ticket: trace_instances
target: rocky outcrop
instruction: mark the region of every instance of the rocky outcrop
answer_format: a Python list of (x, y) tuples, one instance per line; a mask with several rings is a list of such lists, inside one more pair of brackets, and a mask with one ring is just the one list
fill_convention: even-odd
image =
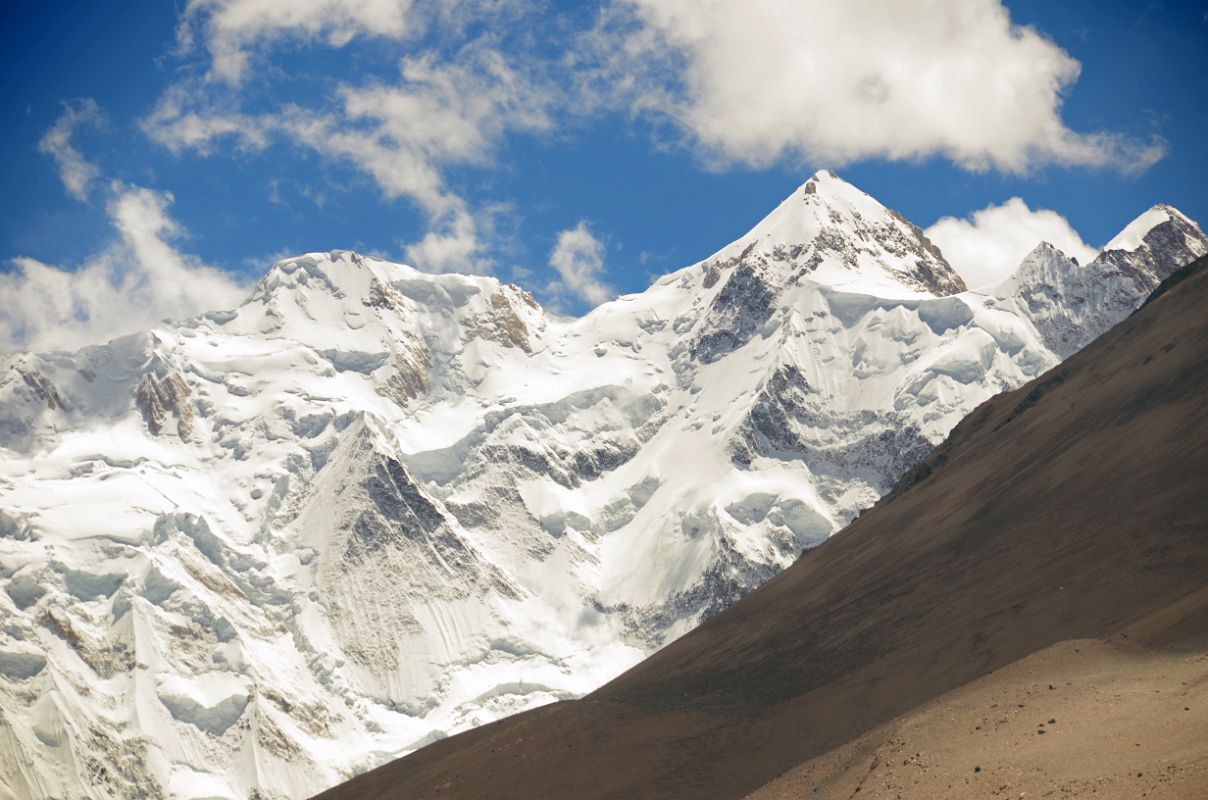
[(392, 364), (393, 369), (386, 381), (377, 391), (382, 394), (395, 400), (398, 404), (403, 405), (421, 395), (429, 389), (428, 371), (431, 363), (429, 351), (423, 346), (412, 346), (394, 356)]
[(506, 347), (516, 347), (527, 353), (532, 352), (530, 327), (524, 320), (524, 309), (540, 312), (540, 307), (530, 293), (510, 284), (504, 284), (489, 296), (488, 309), (476, 316), (468, 326), (472, 334), (484, 339), (498, 343)]
[(50, 410), (68, 410), (68, 404), (56, 387), (48, 378), (35, 369), (28, 368), (19, 363), (12, 366), (32, 392), (34, 397), (45, 403)]
[[(833, 486), (840, 493), (851, 491), (853, 483), (860, 483), (869, 497), (873, 498), (889, 490), (898, 479), (928, 455), (933, 446), (918, 426), (893, 410), (876, 411), (866, 410), (844, 413), (829, 409), (808, 384), (798, 368), (783, 364), (770, 378), (731, 440), (729, 450), (733, 464), (750, 469), (757, 458), (800, 461), (815, 475), (821, 495), (834, 502), (839, 498), (830, 496)], [(842, 512), (844, 523), (854, 516), (854, 511)], [(844, 481), (831, 482), (836, 476), (847, 476)]]
[(742, 261), (731, 273), (725, 284), (714, 299), (690, 349), (693, 358), (705, 364), (712, 363), (743, 345), (768, 321), (774, 310), (775, 293), (763, 268), (749, 261)]
[(151, 373), (146, 374), (135, 391), (135, 403), (143, 418), (148, 430), (152, 435), (158, 436), (164, 429), (171, 415), (177, 419), (177, 434), (183, 441), (192, 437), (195, 417), (193, 409), (189, 402), (190, 388), (178, 372), (172, 372), (162, 379)]

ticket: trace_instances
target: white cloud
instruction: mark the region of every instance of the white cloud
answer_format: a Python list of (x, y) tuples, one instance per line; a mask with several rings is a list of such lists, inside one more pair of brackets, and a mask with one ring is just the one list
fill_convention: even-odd
[(968, 169), (1021, 172), (1046, 163), (1114, 168), (1127, 172), (1142, 171), (1166, 154), (1163, 140), (1138, 142), (1113, 133), (1080, 134), (1067, 128), (1060, 115), (1063, 97), (1079, 76), (1080, 63), (1032, 27), (1014, 25), (1000, 0), (923, 0), (909, 4), (892, 0), (745, 0), (616, 0), (633, 15), (636, 25), (615, 24), (599, 29), (595, 50), (622, 56), (608, 59), (610, 81), (627, 87), (634, 109), (667, 114), (707, 154), (719, 163), (740, 162), (760, 168), (786, 157), (833, 164), (870, 158), (917, 159), (939, 154)]
[(64, 111), (38, 143), (39, 151), (52, 157), (56, 164), (60, 178), (69, 195), (81, 201), (86, 201), (90, 183), (99, 176), (98, 168), (86, 160), (72, 142), (72, 138), (78, 128), (83, 127), (99, 128), (105, 124), (105, 118), (96, 102), (91, 99), (85, 99), (64, 104)]
[(1000, 205), (993, 205), (972, 214), (971, 219), (941, 218), (924, 232), (939, 247), (949, 262), (971, 288), (987, 286), (1011, 275), (1026, 255), (1044, 240), (1085, 265), (1097, 255), (1097, 251), (1087, 245), (1064, 217), (1052, 210), (1031, 210), (1022, 199), (1015, 197)]
[(426, 215), (430, 231), (407, 249), (417, 268), (437, 270), (483, 271), (482, 244), (468, 202), (449, 187), (445, 175), (449, 167), (489, 165), (498, 142), (511, 130), (543, 131), (553, 125), (548, 111), (549, 97), (536, 79), (513, 68), (494, 47), (469, 45), (461, 50), (455, 60), (440, 60), (431, 53), (401, 59), (397, 83), (342, 84), (336, 89), (337, 110), (318, 110), (291, 104), (265, 114), (251, 115), (223, 106), (198, 86), (179, 86), (166, 93), (142, 124), (145, 133), (171, 150), (207, 153), (217, 139), (230, 138), (246, 149), (262, 149), (278, 136), (333, 160), (347, 162), (371, 177), (387, 199), (406, 198)]
[(199, 38), (209, 57), (208, 80), (237, 87), (245, 78), (257, 55), (263, 55), (274, 46), (292, 42), (311, 44), (319, 42), (333, 48), (342, 48), (357, 38), (413, 41), (431, 32), (444, 41), (464, 40), (471, 27), (481, 24), (495, 37), (504, 24), (514, 24), (529, 13), (543, 14), (549, 12), (544, 0), (289, 0), (188, 0), (176, 32), (181, 53), (187, 54), (197, 48)]
[(16, 271), (0, 275), (0, 294), (6, 301), (0, 308), (0, 350), (74, 349), (153, 326), (165, 317), (182, 318), (208, 310), (232, 307), (244, 298), (247, 290), (224, 273), (174, 249), (169, 241), (182, 233), (178, 225), (166, 214), (173, 197), (141, 187), (119, 187), (106, 209), (119, 240), (75, 270), (66, 270), (23, 256), (12, 261)]
[(510, 67), (499, 52), (486, 47), (464, 50), (456, 62), (442, 62), (429, 55), (401, 60), (399, 83), (339, 87), (342, 115), (320, 115), (297, 108), (279, 118), (282, 129), (294, 139), (326, 155), (348, 160), (372, 176), (388, 197), (406, 196), (434, 216), (453, 210), (457, 202), (446, 189), (441, 169), (452, 165), (485, 165), (506, 130), (543, 130), (551, 124), (541, 92)]
[(556, 298), (569, 295), (594, 307), (615, 297), (617, 293), (603, 281), (604, 266), (604, 246), (589, 230), (585, 222), (581, 221), (573, 228), (564, 230), (559, 233), (549, 260), (558, 277), (546, 288)]
[(419, 241), (406, 246), (404, 255), (407, 262), (421, 270), (433, 272), (489, 273), (490, 263), (482, 257), (483, 246), (478, 225), (474, 217), (464, 208), (459, 208), (448, 216), (442, 226), (431, 228)]
[(149, 115), (140, 121), (140, 128), (154, 141), (164, 146), (177, 155), (189, 149), (204, 155), (210, 154), (214, 142), (223, 139), (233, 139), (244, 150), (261, 150), (268, 146), (271, 121), (220, 106), (216, 101), (208, 101), (204, 88), (198, 85), (178, 84), (168, 88), (159, 99)]
[(187, 50), (193, 46), (196, 32), (200, 30), (211, 59), (210, 76), (230, 84), (237, 84), (244, 78), (254, 45), (287, 39), (323, 40), (332, 47), (342, 47), (358, 36), (399, 39), (410, 31), (411, 0), (252, 0), (190, 0), (185, 9), (178, 34), (182, 47)]
[[(589, 32), (575, 27), (583, 17), (557, 14), (549, 24), (565, 35), (535, 48), (530, 25), (537, 4), (528, 0), (299, 0), (285, 7), (271, 0), (189, 0), (179, 29), (182, 52), (204, 54), (206, 78), (187, 77), (165, 92), (142, 126), (150, 137), (175, 152), (208, 153), (222, 142), (253, 151), (284, 141), (369, 175), (386, 199), (404, 198), (421, 211), (427, 226), (425, 234), (406, 246), (406, 257), (421, 269), (481, 271), (491, 268), (492, 226), (481, 218), (484, 201), (449, 176), (466, 167), (491, 168), (505, 139), (515, 132), (548, 132), (575, 117), (585, 118), (622, 109), (669, 126), (675, 141), (688, 144), (716, 165), (739, 163), (759, 168), (784, 159), (836, 163), (872, 158), (917, 159), (941, 155), (968, 169), (1020, 172), (1051, 163), (1142, 171), (1166, 153), (1162, 140), (1136, 141), (1111, 132), (1077, 133), (1061, 118), (1063, 96), (1079, 77), (1079, 63), (1041, 32), (1013, 24), (1001, 0), (929, 0), (908, 4), (884, 0), (747, 0), (609, 0)], [(367, 39), (391, 40), (401, 57), (396, 79), (345, 77), (321, 103), (292, 103), (276, 69), (263, 70), (275, 92), (265, 94), (242, 84), (251, 67), (291, 46), (340, 46)]]

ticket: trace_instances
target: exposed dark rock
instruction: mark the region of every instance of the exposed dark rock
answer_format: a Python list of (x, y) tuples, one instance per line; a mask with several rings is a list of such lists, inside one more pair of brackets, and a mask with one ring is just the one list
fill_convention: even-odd
[(770, 318), (774, 310), (775, 295), (759, 268), (748, 262), (738, 264), (714, 300), (690, 349), (691, 358), (704, 363), (711, 363), (745, 344)]
[[(738, 466), (748, 467), (757, 456), (804, 461), (815, 474), (859, 471), (876, 477), (875, 488), (882, 493), (931, 452), (932, 446), (916, 425), (907, 423), (892, 412), (875, 413), (867, 410), (849, 415), (824, 411), (800, 371), (791, 365), (783, 365), (771, 376), (730, 445), (731, 460)], [(828, 439), (819, 439), (818, 430), (828, 431)]]
[(187, 384), (178, 373), (173, 372), (162, 380), (152, 373), (146, 374), (135, 391), (135, 402), (142, 415), (150, 433), (157, 436), (161, 433), (170, 413), (175, 415), (178, 421), (177, 430), (179, 437), (183, 440), (189, 439), (193, 431), (194, 413), (188, 399), (191, 392)]
[(46, 403), (50, 410), (66, 410), (68, 405), (53, 383), (39, 371), (26, 368), (23, 364), (17, 364), (12, 367), (17, 371), (25, 383), (32, 391), (35, 397)]
[(406, 301), (405, 297), (390, 285), (374, 278), (371, 282), (368, 296), (362, 300), (362, 304), (368, 307), (385, 310), (390, 310), (400, 314), (405, 309)]
[(471, 324), (472, 331), (482, 338), (499, 343), (507, 347), (516, 347), (527, 353), (531, 353), (530, 330), (517, 309), (517, 304), (535, 309), (540, 308), (530, 293), (513, 285), (503, 285), (489, 297), (489, 310), (478, 315)]
[[(347, 555), (357, 558), (405, 540), (422, 541), (446, 527), (445, 517), (432, 501), (428, 499), (414, 482), (404, 466), (393, 458), (382, 458), (361, 486), (372, 503), (372, 507), (358, 514), (352, 526), (353, 535), (348, 544)], [(455, 550), (464, 549), (460, 542), (451, 536)]]
[(393, 362), (393, 372), (383, 385), (378, 388), (379, 393), (391, 398), (400, 405), (425, 393), (429, 388), (429, 370), (431, 363), (431, 358), (427, 348), (420, 346), (412, 346), (403, 354), (395, 355)]

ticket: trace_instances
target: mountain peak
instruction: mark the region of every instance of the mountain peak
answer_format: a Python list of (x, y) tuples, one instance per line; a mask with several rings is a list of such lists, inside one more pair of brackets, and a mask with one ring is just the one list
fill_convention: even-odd
[(853, 207), (858, 210), (862, 209), (867, 213), (876, 209), (885, 210), (883, 205), (854, 185), (840, 177), (831, 169), (816, 171), (798, 190), (802, 198), (814, 205), (833, 205)]
[(847, 186), (853, 188), (856, 188), (839, 177), (833, 170), (826, 169), (816, 171), (800, 188), (806, 194), (814, 194), (820, 186), (835, 185)]
[(941, 254), (917, 226), (829, 170), (818, 171), (743, 236), (717, 253), (711, 261), (736, 263), (745, 257), (788, 266), (792, 278), (805, 277), (816, 283), (853, 292), (892, 297), (925, 295), (944, 296), (962, 291), (967, 287)]
[(1203, 236), (1195, 222), (1172, 206), (1165, 204), (1156, 204), (1133, 220), (1115, 237), (1103, 247), (1104, 251), (1114, 250), (1132, 252), (1141, 248), (1154, 230), (1160, 226), (1168, 224), (1184, 233), (1193, 232)]
[(990, 290), (1000, 298), (1016, 298), (1022, 313), (1029, 318), (1048, 348), (1063, 358), (1073, 354), (1110, 328), (1115, 322), (1133, 310), (1147, 294), (1179, 268), (1208, 253), (1208, 239), (1194, 222), (1169, 205), (1155, 205), (1130, 223), (1089, 264), (1082, 266), (1045, 241), (1031, 251), (1012, 275)]
[(1025, 258), (1025, 261), (1059, 256), (1063, 258), (1070, 258), (1061, 249), (1046, 240), (1042, 240)]

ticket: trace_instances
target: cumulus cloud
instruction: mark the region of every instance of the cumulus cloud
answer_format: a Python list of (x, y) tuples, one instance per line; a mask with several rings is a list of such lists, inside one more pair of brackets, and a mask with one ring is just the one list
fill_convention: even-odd
[(38, 143), (39, 151), (50, 156), (54, 160), (61, 180), (69, 195), (81, 201), (87, 200), (90, 185), (99, 175), (98, 168), (86, 160), (72, 142), (75, 132), (82, 127), (100, 128), (105, 124), (105, 118), (97, 103), (91, 99), (85, 99), (64, 104), (64, 111)]
[(320, 115), (296, 109), (280, 118), (280, 127), (296, 140), (326, 155), (348, 159), (373, 177), (387, 197), (405, 196), (432, 214), (442, 214), (457, 204), (445, 187), (441, 169), (453, 165), (484, 164), (506, 130), (543, 130), (551, 124), (541, 92), (510, 67), (500, 52), (486, 47), (466, 49), (455, 62), (439, 61), (430, 54), (401, 60), (399, 83), (339, 87), (342, 115)]
[(1144, 171), (1167, 152), (1164, 140), (1137, 141), (1109, 132), (1078, 133), (1065, 126), (1060, 113), (1064, 94), (1079, 77), (1080, 64), (1051, 40), (1031, 27), (1015, 25), (1000, 0), (922, 0), (913, 4), (883, 0), (802, 0), (790, 3), (777, 0), (617, 0), (636, 24), (614, 24), (598, 29), (595, 50), (624, 55), (608, 59), (610, 82), (628, 88), (635, 110), (663, 112), (719, 164), (736, 162), (762, 167), (787, 157), (834, 164), (870, 158), (917, 159), (939, 154), (968, 169), (1022, 172), (1043, 164), (1113, 167), (1125, 172)]
[(992, 205), (974, 213), (967, 220), (944, 216), (924, 232), (941, 250), (949, 262), (971, 288), (977, 288), (990, 285), (1011, 275), (1026, 255), (1044, 240), (1085, 265), (1097, 255), (1097, 251), (1087, 245), (1064, 217), (1052, 210), (1031, 210), (1021, 198), (1015, 197), (1000, 205)]
[(589, 230), (585, 221), (581, 221), (573, 228), (564, 230), (559, 233), (548, 262), (558, 275), (546, 289), (554, 298), (569, 297), (595, 306), (614, 298), (617, 293), (603, 281), (604, 269), (604, 246)]
[(176, 250), (170, 241), (183, 233), (167, 213), (172, 195), (137, 187), (119, 187), (107, 206), (108, 216), (118, 237), (114, 244), (72, 271), (26, 257), (12, 259), (13, 271), (0, 275), (0, 293), (6, 300), (0, 307), (0, 350), (44, 350), (77, 348), (150, 327), (165, 317), (182, 318), (208, 310), (233, 307), (247, 292), (228, 275)]

